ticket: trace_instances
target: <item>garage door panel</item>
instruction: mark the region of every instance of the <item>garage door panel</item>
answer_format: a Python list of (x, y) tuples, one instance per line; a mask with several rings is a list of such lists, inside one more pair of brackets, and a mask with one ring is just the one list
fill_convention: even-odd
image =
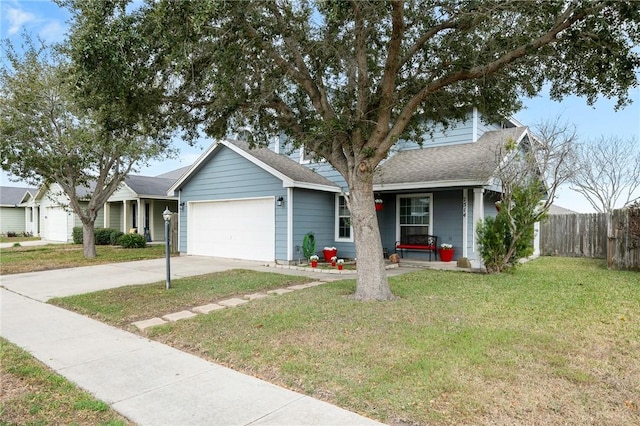
[(191, 213), (188, 221), (188, 239), (189, 253), (194, 254), (230, 258), (271, 261), (275, 258), (275, 214), (273, 198), (259, 199), (201, 202), (191, 204), (189, 209)]
[(68, 214), (64, 208), (48, 207), (46, 213), (47, 227), (47, 240), (56, 241), (68, 241)]

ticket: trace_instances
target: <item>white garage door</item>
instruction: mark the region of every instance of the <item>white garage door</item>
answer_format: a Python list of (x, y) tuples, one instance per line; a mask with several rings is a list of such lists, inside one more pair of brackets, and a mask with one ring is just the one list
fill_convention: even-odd
[(188, 208), (189, 213), (187, 234), (189, 254), (229, 258), (268, 261), (273, 261), (275, 257), (275, 211), (273, 198), (203, 202), (192, 203)]
[(47, 227), (47, 234), (45, 239), (53, 241), (68, 241), (68, 214), (64, 208), (48, 207), (46, 215)]

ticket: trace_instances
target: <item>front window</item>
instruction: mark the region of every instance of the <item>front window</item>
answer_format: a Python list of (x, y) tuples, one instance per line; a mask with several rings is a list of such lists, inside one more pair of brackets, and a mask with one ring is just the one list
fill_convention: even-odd
[(429, 235), (431, 228), (431, 206), (432, 198), (431, 194), (418, 194), (420, 195), (400, 196), (398, 201), (399, 210), (398, 214), (399, 220), (399, 233), (400, 241), (407, 241), (407, 236), (418, 235)]
[(336, 204), (336, 241), (353, 241), (352, 235), (353, 235), (351, 223), (351, 217), (350, 212), (347, 207), (346, 200), (344, 196), (338, 196)]

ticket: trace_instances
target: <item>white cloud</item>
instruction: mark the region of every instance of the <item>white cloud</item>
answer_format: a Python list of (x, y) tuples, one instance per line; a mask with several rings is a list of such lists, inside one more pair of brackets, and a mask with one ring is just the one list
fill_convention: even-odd
[(6, 10), (7, 15), (6, 15), (9, 25), (8, 32), (7, 30), (8, 35), (12, 35), (18, 33), (25, 24), (36, 21), (36, 17), (33, 13), (26, 12), (20, 9), (8, 7)]
[(45, 25), (39, 32), (39, 36), (44, 40), (48, 42), (59, 42), (63, 40), (67, 32), (68, 28), (66, 25), (62, 25), (59, 21), (52, 21)]

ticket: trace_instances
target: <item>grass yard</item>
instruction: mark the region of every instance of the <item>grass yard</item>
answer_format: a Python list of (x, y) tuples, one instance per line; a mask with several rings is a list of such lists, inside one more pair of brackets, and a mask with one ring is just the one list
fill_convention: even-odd
[(64, 424), (103, 425), (130, 425), (131, 423), (114, 411), (106, 404), (96, 399), (88, 393), (83, 391), (36, 360), (26, 352), (0, 337), (0, 374), (1, 378), (0, 409), (0, 425), (60, 425)]
[(119, 246), (96, 246), (97, 252), (97, 257), (89, 260), (83, 256), (83, 245), (65, 244), (50, 244), (42, 246), (30, 246), (5, 248), (0, 251), (0, 275), (57, 269), (120, 262), (161, 258), (165, 256), (165, 245), (151, 245), (141, 249), (126, 249)]
[(87, 294), (51, 299), (49, 303), (93, 317), (99, 320), (118, 327), (126, 328), (133, 322), (171, 313), (239, 295), (246, 294), (310, 282), (310, 278), (273, 273), (263, 273), (247, 270), (233, 270), (174, 280), (171, 289), (167, 291), (164, 282), (146, 285), (129, 286)]
[[(602, 261), (562, 258), (542, 258), (524, 265), (513, 274), (489, 275), (423, 270), (390, 279), (397, 301), (383, 303), (360, 303), (346, 297), (354, 291), (355, 281), (346, 280), (270, 298), (151, 329), (147, 336), (222, 364), (302, 392), (387, 423), (400, 425), (437, 424), (588, 424), (607, 425), (640, 424), (640, 273), (607, 270)], [(68, 298), (57, 302), (102, 317), (112, 304), (125, 302), (151, 313), (145, 306), (159, 296), (151, 292), (143, 299), (132, 286), (123, 293), (100, 292), (81, 300)], [(128, 312), (111, 313), (109, 322), (120, 325), (130, 320)], [(226, 281), (224, 274), (204, 279), (214, 289)]]
[(41, 239), (41, 237), (26, 237), (22, 236), (10, 237), (4, 235), (0, 235), (0, 243), (18, 243), (28, 241), (37, 241)]

